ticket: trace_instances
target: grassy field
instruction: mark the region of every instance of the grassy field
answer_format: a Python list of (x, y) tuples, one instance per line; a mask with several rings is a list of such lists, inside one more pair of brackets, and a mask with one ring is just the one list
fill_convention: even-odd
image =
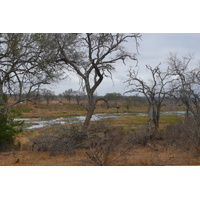
[[(81, 101), (80, 105), (77, 105), (76, 101), (71, 101), (71, 103), (70, 103), (66, 100), (62, 100), (62, 101), (58, 99), (59, 100), (50, 101), (52, 102), (48, 105), (45, 101), (37, 104), (30, 103), (26, 104), (18, 104), (16, 108), (22, 112), (22, 117), (26, 118), (43, 117), (57, 117), (72, 116), (76, 116), (85, 115), (86, 111), (84, 107), (86, 103), (85, 101)], [(110, 102), (110, 107), (108, 110), (106, 104), (102, 102), (99, 102), (96, 107), (95, 112), (96, 113), (118, 113), (116, 112), (123, 113), (143, 113), (147, 112), (148, 108), (148, 104), (146, 103), (134, 102), (128, 105), (128, 107), (127, 108), (127, 103), (123, 102)], [(179, 107), (175, 105), (170, 105), (162, 107), (162, 111), (174, 111), (181, 110), (185, 109), (183, 107)], [(116, 108), (118, 105), (119, 109)]]
[[(137, 102), (132, 103), (131, 106), (129, 103), (129, 107), (127, 110), (127, 104), (120, 102), (110, 102), (111, 107), (108, 110), (105, 104), (100, 102), (96, 107), (95, 113), (104, 113), (113, 114), (112, 118), (106, 119), (102, 119), (102, 121), (108, 121), (113, 126), (121, 126), (124, 130), (130, 129), (135, 130), (139, 128), (145, 127), (147, 123), (147, 116), (137, 116), (137, 113), (147, 113), (148, 109), (148, 105), (143, 103)], [(84, 107), (85, 102), (81, 102), (78, 106), (75, 100), (70, 103), (66, 100), (54, 100), (48, 105), (44, 102), (37, 104), (22, 104), (18, 105), (16, 109), (21, 110), (21, 118), (37, 118), (60, 117), (81, 116), (86, 115), (86, 111)], [(161, 115), (160, 122), (160, 127), (161, 129), (165, 128), (168, 124), (174, 123), (182, 117), (177, 115), (169, 115)], [(168, 107), (163, 107), (162, 111), (173, 111), (180, 110), (180, 107), (176, 106), (169, 105)], [(119, 116), (114, 114), (116, 113), (120, 114), (126, 113), (126, 116)], [(117, 106), (121, 107), (118, 109), (115, 107)], [(26, 131), (23, 132), (26, 133)]]
[[(41, 166), (50, 165), (54, 166), (59, 165), (73, 166), (76, 165), (98, 165), (97, 160), (93, 160), (88, 155), (99, 155), (101, 151), (106, 151), (101, 149), (85, 148), (77, 148), (69, 154), (61, 154), (54, 156), (50, 155), (49, 152), (39, 152), (32, 149), (32, 144), (29, 139), (30, 137), (35, 138), (39, 137), (45, 132), (46, 136), (57, 133), (55, 132), (60, 128), (57, 126), (51, 126), (33, 130), (24, 130), (23, 133), (16, 137), (15, 144), (20, 143), (20, 148), (17, 150), (13, 150), (11, 153), (5, 152), (0, 153), (0, 165), (43, 165)], [(168, 143), (162, 140), (158, 141), (149, 141), (146, 143), (138, 143), (133, 145), (128, 150), (127, 145), (120, 146), (109, 152), (109, 153), (104, 164), (109, 165), (124, 165), (128, 166), (135, 165), (139, 166), (144, 165), (200, 165), (200, 158), (196, 156), (186, 153), (172, 143)], [(148, 108), (146, 104), (138, 103), (134, 103), (127, 108), (127, 105), (119, 102), (113, 102), (111, 108), (107, 109), (103, 103), (99, 103), (96, 108), (95, 113), (114, 113), (118, 112), (127, 114), (124, 116), (114, 116), (111, 118), (95, 122), (91, 122), (91, 127), (95, 127), (96, 133), (99, 132), (103, 133), (104, 129), (108, 129), (112, 130), (111, 133), (116, 132), (120, 134), (118, 140), (123, 140), (123, 133), (127, 137), (134, 135), (146, 130), (147, 120), (147, 116), (138, 116), (134, 113), (146, 113)], [(53, 117), (76, 116), (85, 115), (84, 102), (79, 105), (74, 102), (69, 103), (66, 101), (52, 101), (49, 106), (44, 102), (37, 104), (21, 104), (16, 107), (22, 112), (21, 117), (27, 118), (38, 117)], [(162, 114), (160, 120), (160, 131), (165, 130), (168, 125), (176, 123), (185, 116), (177, 115)], [(183, 108), (170, 105), (168, 107), (164, 107), (162, 111), (182, 110)], [(116, 109), (116, 105), (120, 107), (120, 109)], [(64, 127), (70, 127), (67, 123)], [(106, 158), (100, 157), (98, 159), (104, 159)], [(113, 148), (112, 144), (109, 148)], [(104, 142), (107, 141), (103, 139)]]

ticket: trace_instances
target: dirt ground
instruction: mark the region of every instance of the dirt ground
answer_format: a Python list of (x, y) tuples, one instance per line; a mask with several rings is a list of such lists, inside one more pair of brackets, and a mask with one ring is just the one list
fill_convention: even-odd
[[(137, 146), (132, 149), (124, 155), (118, 158), (119, 152), (109, 156), (108, 165), (113, 166), (169, 166), (192, 165), (200, 165), (200, 157), (193, 156), (188, 154), (184, 152), (180, 149), (175, 146), (171, 145), (167, 147), (162, 145), (163, 144), (159, 144), (153, 149), (150, 143), (145, 146)], [(0, 154), (0, 165), (3, 166), (92, 166), (96, 164), (88, 159), (88, 157), (86, 153), (87, 149), (77, 149), (70, 155), (49, 156), (48, 152), (32, 152), (24, 150), (23, 151), (19, 151), (5, 152)]]

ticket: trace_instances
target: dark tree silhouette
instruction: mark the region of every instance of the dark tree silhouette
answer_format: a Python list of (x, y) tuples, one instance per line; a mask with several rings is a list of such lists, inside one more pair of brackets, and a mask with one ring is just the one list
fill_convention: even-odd
[(81, 85), (86, 91), (88, 104), (86, 107), (87, 115), (83, 125), (84, 129), (87, 130), (92, 116), (94, 112), (96, 104), (98, 100), (94, 95), (96, 90), (99, 86), (105, 77), (112, 77), (112, 73), (115, 69), (115, 63), (121, 60), (125, 65), (126, 59), (135, 60), (136, 62), (136, 53), (132, 53), (128, 52), (124, 46), (124, 44), (134, 38), (134, 44), (136, 44), (136, 49), (138, 46), (138, 39), (142, 36), (139, 34), (120, 34), (102, 33), (96, 34), (88, 33), (86, 34), (56, 34), (55, 36), (60, 52), (57, 62), (61, 64), (66, 66), (68, 70), (71, 70), (77, 74), (80, 79)]

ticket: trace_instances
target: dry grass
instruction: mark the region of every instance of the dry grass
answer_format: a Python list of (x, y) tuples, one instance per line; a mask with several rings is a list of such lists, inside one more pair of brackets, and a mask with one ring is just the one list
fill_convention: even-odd
[[(30, 103), (28, 105), (24, 104), (17, 105), (17, 106), (22, 112), (22, 117), (29, 117), (27, 118), (34, 117), (59, 117), (68, 116), (85, 115), (86, 113), (84, 106), (86, 103), (86, 101), (81, 101), (80, 105), (77, 105), (76, 101), (72, 100), (70, 104), (67, 100), (58, 101), (60, 99), (52, 101), (48, 106), (45, 101), (36, 104)], [(130, 112), (139, 113), (143, 112), (147, 112), (148, 108), (147, 104), (137, 102), (135, 103), (127, 110), (125, 102), (110, 102), (110, 106), (111, 106), (108, 110), (107, 107), (104, 103), (100, 102), (99, 102), (97, 106), (96, 105), (95, 113), (113, 113), (120, 112), (118, 113)], [(168, 109), (167, 107), (163, 107), (163, 110), (170, 110), (170, 108)], [(117, 107), (115, 106), (120, 106), (119, 110), (115, 108)], [(177, 109), (173, 108), (173, 109), (178, 110), (178, 107)]]
[[(94, 165), (96, 164), (88, 160), (87, 149), (76, 149), (70, 154), (53, 156), (49, 156), (49, 152), (32, 152), (30, 140), (27, 138), (31, 135), (35, 137), (46, 131), (46, 129), (51, 129), (52, 132), (55, 127), (43, 127), (45, 128), (34, 130), (27, 130), (21, 135), (17, 136), (16, 142), (20, 141), (22, 145), (20, 151), (4, 152), (0, 153), (0, 165), (3, 166), (77, 166)], [(123, 149), (120, 149), (111, 153), (110, 157), (120, 157), (108, 164), (114, 166), (136, 166), (169, 165), (200, 165), (200, 158), (186, 153), (176, 146), (172, 144), (168, 144), (163, 141), (152, 142), (149, 142), (145, 145), (134, 145), (132, 149), (122, 156), (119, 156)], [(28, 108), (24, 107), (23, 117), (44, 117), (48, 116), (54, 117), (61, 116), (80, 115), (84, 115), (85, 111), (83, 105), (77, 106), (75, 102), (69, 103), (65, 102), (59, 103), (55, 101), (48, 106), (44, 102), (37, 105), (28, 105)], [(130, 114), (129, 116), (120, 117), (116, 117), (104, 120), (109, 126), (121, 127), (123, 131), (128, 131), (132, 132), (136, 131), (142, 127), (147, 123), (147, 116), (135, 116)], [(162, 130), (167, 125), (173, 123), (178, 120), (179, 116), (162, 115), (160, 121)], [(101, 104), (100, 103), (95, 111), (97, 113), (113, 113), (117, 111), (115, 107), (108, 109)], [(145, 112), (147, 109), (145, 105), (137, 104), (130, 108), (129, 112)], [(123, 104), (120, 104), (119, 112), (126, 112), (126, 109)], [(94, 125), (100, 122), (92, 122), (91, 125)], [(23, 107), (24, 105), (19, 105)]]
[(62, 155), (54, 157), (50, 157), (47, 152), (35, 152), (19, 151), (15, 151), (14, 154), (2, 153), (0, 157), (1, 157), (0, 164), (2, 166), (78, 166), (83, 164), (83, 162), (82, 160), (84, 156), (82, 155), (81, 157), (81, 153), (80, 151), (77, 155), (71, 156), (64, 156)]
[[(48, 105), (44, 99), (36, 104), (28, 102), (28, 104), (25, 104), (27, 103), (17, 105), (17, 106), (22, 112), (22, 117), (29, 117), (27, 118), (34, 117), (61, 117), (66, 116), (85, 115), (86, 111), (84, 107), (86, 105), (86, 101), (85, 100), (80, 102), (79, 106), (75, 100), (73, 100), (69, 103), (66, 99), (56, 98), (55, 100), (51, 101), (49, 105)], [(110, 107), (111, 108), (107, 109), (107, 105), (103, 102), (101, 101), (100, 100), (96, 106), (95, 113), (113, 113), (118, 112), (122, 113), (127, 112), (133, 113), (132, 112), (136, 113), (147, 112), (148, 108), (148, 104), (146, 103), (136, 102), (132, 102), (128, 109), (127, 106), (127, 102), (123, 102), (117, 101), (109, 102)], [(183, 110), (184, 110), (184, 107), (178, 107), (177, 105), (171, 104), (167, 104), (167, 106), (162, 107), (162, 111)], [(115, 108), (117, 107), (115, 106), (120, 106), (119, 110)]]
[[(176, 147), (174, 146), (165, 146), (164, 147), (162, 143), (158, 143), (153, 149), (151, 144), (144, 146), (138, 145), (124, 156), (110, 163), (111, 166), (160, 166), (168, 165), (172, 166), (183, 165), (200, 165), (200, 158), (185, 153)], [(82, 149), (74, 151), (72, 155), (63, 156), (63, 155), (52, 157), (49, 156), (47, 152), (35, 152), (19, 151), (15, 151), (14, 154), (6, 152), (0, 154), (0, 165), (3, 166), (88, 166), (93, 164), (87, 160), (86, 150)], [(113, 156), (117, 156), (120, 152), (116, 152)]]
[[(164, 166), (169, 165), (173, 166), (182, 165), (200, 165), (200, 157), (195, 156), (184, 152), (173, 143), (171, 143), (159, 140), (151, 141), (141, 145), (137, 144), (133, 144), (133, 148), (132, 148), (120, 157), (122, 151), (127, 147), (123, 147), (113, 152), (109, 155), (109, 159), (111, 159), (111, 163), (109, 160), (107, 163), (112, 166)], [(28, 145), (30, 142), (26, 135), (20, 135), (17, 139), (22, 143), (21, 149), (20, 151), (4, 152), (0, 154), (0, 165), (3, 166), (89, 166), (97, 164), (88, 159), (87, 152), (90, 150), (83, 148), (79, 148), (75, 149), (69, 154), (53, 156), (49, 156), (49, 152), (32, 152), (30, 146)], [(48, 128), (44, 128), (37, 131), (28, 131), (27, 135), (32, 135), (36, 136)], [(112, 158), (119, 158), (115, 159)], [(92, 124), (95, 125), (95, 123)]]

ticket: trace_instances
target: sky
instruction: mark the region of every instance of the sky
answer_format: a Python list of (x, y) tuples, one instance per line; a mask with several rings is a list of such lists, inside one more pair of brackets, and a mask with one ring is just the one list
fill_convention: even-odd
[[(108, 1), (104, 0), (97, 6), (93, 4), (93, 0), (74, 0), (66, 3), (64, 0), (57, 0), (56, 3), (52, 0), (36, 0), (29, 6), (25, 0), (13, 1), (11, 6), (10, 0), (5, 2), (2, 6), (4, 8), (9, 8), (9, 16), (7, 10), (3, 8), (0, 14), (2, 19), (0, 32), (51, 33), (83, 33), (87, 32), (96, 33), (109, 32), (114, 33), (118, 32), (123, 33), (128, 33), (137, 32), (142, 33), (142, 40), (140, 44), (138, 59), (141, 76), (148, 79), (147, 71), (145, 69), (146, 64), (154, 66), (161, 62), (161, 67), (166, 67), (166, 60), (170, 52), (176, 52), (180, 57), (189, 53), (193, 54), (196, 62), (200, 59), (200, 48), (198, 47), (200, 39), (198, 20), (199, 6), (195, 0), (191, 0), (189, 5), (186, 0), (181, 2), (172, 0), (165, 1), (155, 0), (150, 1), (146, 0), (137, 1), (133, 3), (132, 0), (124, 0), (123, 3), (117, 3), (113, 0)], [(124, 83), (127, 79), (127, 75), (130, 65), (134, 65), (134, 63), (127, 63), (127, 66), (116, 65), (116, 71), (113, 75), (113, 80), (105, 78), (97, 90), (97, 95), (103, 95), (114, 92), (123, 93), (127, 90)], [(52, 90), (57, 94), (61, 93), (69, 89), (80, 90), (79, 81), (76, 75), (70, 73), (70, 78), (57, 84), (53, 84), (48, 88)], [(94, 10), (92, 7), (86, 5), (94, 5)], [(126, 48), (131, 48), (129, 43)]]
[[(198, 62), (200, 59), (200, 48), (199, 44), (200, 38), (200, 33), (141, 33), (142, 35), (139, 48), (139, 54), (137, 55), (138, 61), (139, 72), (139, 76), (144, 79), (148, 79), (149, 76), (145, 67), (147, 65), (154, 67), (161, 63), (160, 67), (164, 70), (167, 65), (167, 59), (170, 52), (175, 53), (181, 57), (191, 54), (193, 55), (193, 60), (192, 64), (198, 67)], [(129, 89), (125, 86), (128, 86), (124, 83), (128, 78), (127, 74), (130, 67), (136, 64), (134, 61), (132, 63), (128, 62), (125, 66), (120, 62), (115, 64), (116, 70), (113, 74), (112, 80), (109, 78), (105, 78), (97, 90), (97, 95), (104, 95), (107, 93), (112, 93), (114, 92), (122, 94)], [(57, 94), (59, 94), (69, 89), (78, 90), (80, 89), (79, 80), (76, 74), (71, 73), (69, 78), (56, 84), (51, 85), (50, 88), (52, 90)], [(127, 42), (125, 46), (129, 51), (136, 52), (132, 42)]]

